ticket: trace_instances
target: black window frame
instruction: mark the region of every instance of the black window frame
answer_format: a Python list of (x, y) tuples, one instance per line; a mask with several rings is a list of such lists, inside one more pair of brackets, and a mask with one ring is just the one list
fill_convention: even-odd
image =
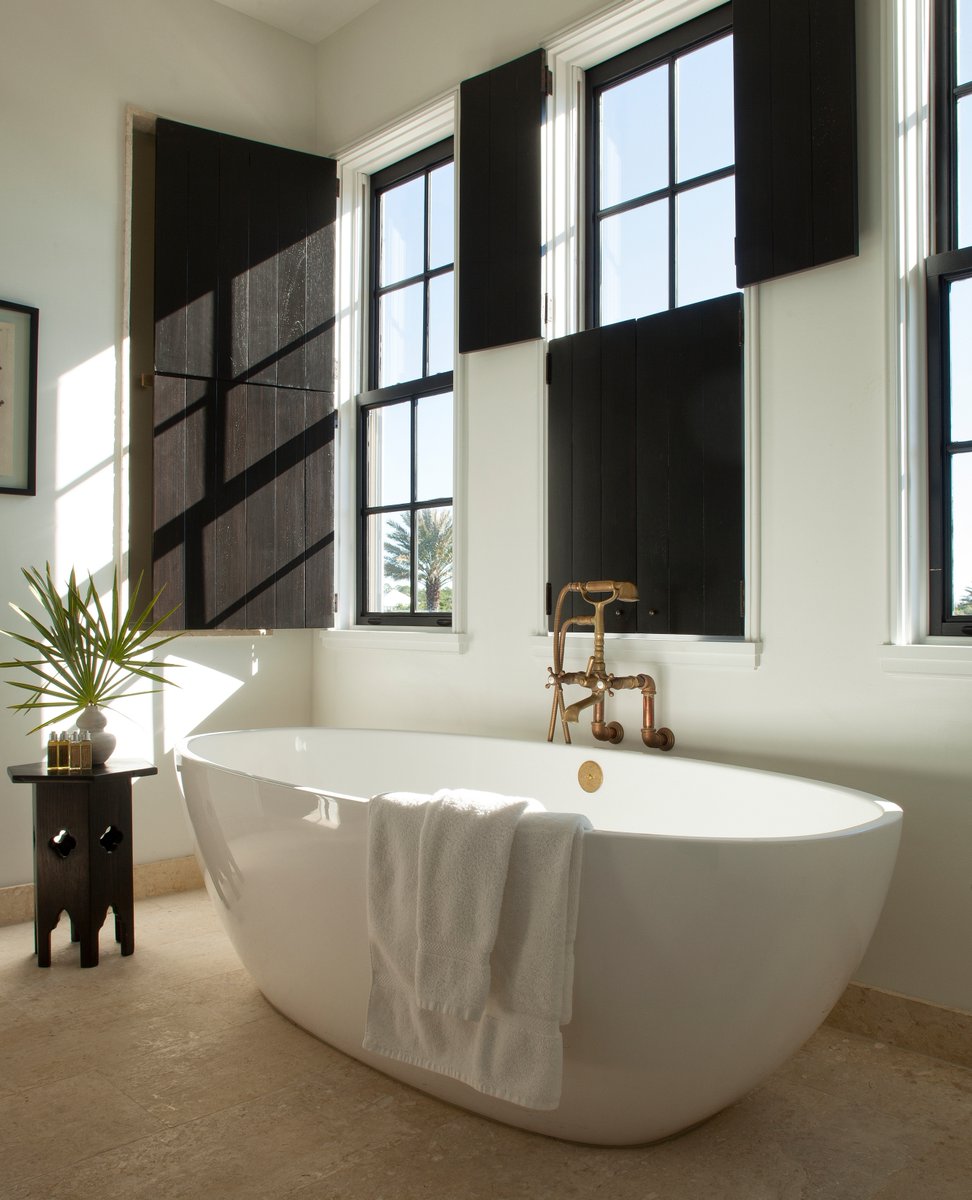
[[(455, 463), (453, 459), (453, 496), (417, 499), (416, 416), (419, 402), (424, 398), (454, 392), (454, 370), (427, 375), (430, 336), (428, 302), (430, 280), (456, 271), (455, 255), (447, 265), (430, 268), (428, 261), (429, 239), (426, 235), (424, 270), (390, 285), (380, 285), (380, 197), (384, 193), (415, 178), (425, 177), (426, 231), (429, 217), (429, 178), (435, 169), (455, 160), (453, 137), (449, 137), (417, 152), (371, 175), (368, 278), (369, 296), (369, 334), (367, 352), (368, 389), (357, 397), (357, 600), (357, 623), (375, 626), (452, 627), (452, 610), (426, 612), (415, 609), (418, 592), (415, 525), (416, 515), (421, 510), (449, 506), (454, 511)], [(412, 535), (411, 588), (411, 610), (407, 612), (382, 612), (369, 609), (368, 523), (372, 516), (405, 510), (410, 514)], [(422, 377), (379, 387), (379, 304), (382, 296), (419, 282), (424, 284)], [(374, 506), (368, 503), (368, 417), (375, 409), (410, 403), (410, 497), (408, 502)]]
[[(676, 177), (675, 148), (675, 73), (672, 68), (676, 60), (708, 43), (719, 40), (733, 33), (732, 3), (725, 3), (585, 71), (586, 99), (586, 159), (585, 170), (586, 240), (584, 302), (586, 328), (600, 327), (600, 248), (599, 225), (603, 218), (668, 198), (668, 312), (676, 307), (676, 196), (702, 186), (736, 176), (735, 156), (731, 166), (680, 181)], [(599, 145), (597, 112), (599, 96), (606, 90), (664, 64), (669, 63), (668, 146), (668, 182), (666, 187), (603, 209), (599, 207)]]
[(933, 253), (926, 262), (927, 304), (928, 506), (929, 510), (928, 583), (929, 616), (928, 631), (933, 636), (972, 637), (972, 618), (953, 613), (952, 544), (952, 464), (958, 454), (972, 454), (972, 441), (951, 438), (950, 387), (949, 289), (952, 283), (972, 278), (972, 245), (958, 245), (958, 181), (957, 106), (960, 99), (972, 95), (972, 81), (957, 83), (957, 49), (956, 0), (937, 0), (934, 5), (933, 146), (932, 172), (934, 185)]

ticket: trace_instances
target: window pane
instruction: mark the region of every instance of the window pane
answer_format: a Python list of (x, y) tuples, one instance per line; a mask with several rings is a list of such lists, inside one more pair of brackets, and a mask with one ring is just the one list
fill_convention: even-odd
[(417, 404), (416, 429), (416, 500), (424, 500), (451, 497), (453, 492), (453, 394), (449, 392), (420, 399)]
[(416, 612), (452, 611), (453, 520), (451, 507), (420, 509), (416, 513), (416, 555), (417, 579)]
[(422, 377), (423, 360), (424, 284), (416, 283), (389, 293), (379, 298), (379, 388)]
[(368, 584), (368, 610), (372, 612), (410, 612), (411, 576), (411, 536), (410, 513), (405, 511), (397, 513), (374, 514), (368, 518), (368, 536), (367, 559), (369, 575)]
[(957, 83), (961, 84), (972, 80), (972, 0), (958, 0), (957, 7)]
[(677, 269), (676, 302), (680, 306), (736, 291), (734, 253), (734, 180), (730, 177), (683, 193), (677, 197)]
[(681, 182), (712, 171), (731, 166), (734, 159), (732, 38), (725, 37), (679, 58), (676, 63), (676, 127), (677, 179)]
[(434, 277), (429, 283), (429, 358), (427, 374), (432, 375), (453, 370), (454, 351), (454, 277), (451, 271), (446, 274)]
[(381, 253), (379, 285), (384, 286), (420, 273), (424, 270), (425, 226), (425, 189), (424, 176), (389, 189), (379, 197), (380, 245)]
[(952, 282), (949, 287), (950, 406), (951, 410), (950, 441), (972, 440), (972, 339), (969, 332), (972, 328), (972, 277)]
[(972, 96), (966, 96), (959, 101), (957, 107), (957, 167), (958, 213), (957, 217), (958, 247), (972, 244)]
[(451, 162), (433, 170), (430, 174), (429, 251), (429, 268), (433, 269), (454, 262), (454, 166)]
[(972, 452), (952, 455), (952, 557), (953, 615), (972, 615)]
[(370, 409), (367, 414), (367, 457), (368, 471), (366, 504), (370, 507), (409, 503), (411, 499), (411, 402), (407, 402)]
[(633, 198), (651, 193), (668, 185), (668, 67), (661, 66), (601, 92), (599, 99), (599, 208), (603, 209)]
[(668, 202), (663, 200), (606, 218), (600, 224), (600, 324), (606, 324), (667, 309), (669, 305), (668, 270)]

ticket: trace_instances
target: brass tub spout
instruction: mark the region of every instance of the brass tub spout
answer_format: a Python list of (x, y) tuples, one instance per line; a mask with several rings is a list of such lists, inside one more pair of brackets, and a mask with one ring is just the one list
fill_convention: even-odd
[[(568, 583), (560, 590), (555, 609), (553, 635), (553, 666), (548, 669), (547, 687), (554, 689), (547, 741), (553, 740), (559, 715), (565, 742), (571, 743), (569, 724), (577, 722), (580, 712), (593, 706), (591, 729), (596, 740), (617, 744), (623, 739), (624, 729), (618, 721), (605, 722), (605, 699), (617, 690), (640, 688), (643, 698), (642, 740), (647, 747), (669, 751), (674, 745), (674, 736), (668, 728), (654, 729), (654, 700), (656, 689), (653, 678), (642, 674), (618, 677), (607, 671), (604, 659), (604, 607), (612, 602), (637, 602), (638, 594), (635, 584), (625, 581), (600, 580)], [(584, 671), (567, 672), (562, 668), (567, 630), (573, 626), (593, 626), (594, 634), (593, 652)], [(595, 609), (593, 614), (561, 619), (564, 601), (570, 592), (576, 592)], [(591, 693), (567, 707), (564, 702), (563, 686), (577, 684)]]

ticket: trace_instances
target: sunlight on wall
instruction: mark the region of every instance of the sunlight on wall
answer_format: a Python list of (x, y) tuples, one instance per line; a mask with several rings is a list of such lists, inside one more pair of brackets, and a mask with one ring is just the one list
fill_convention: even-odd
[(66, 579), (73, 566), (81, 577), (112, 561), (114, 536), (115, 350), (110, 347), (58, 378), (56, 424), (57, 438), (55, 468), (55, 543), (54, 570), (57, 580)]
[(194, 731), (201, 722), (244, 686), (244, 681), (226, 673), (174, 655), (167, 655), (165, 661), (175, 666), (170, 676), (178, 686), (166, 688), (161, 696), (162, 704), (164, 750), (167, 754), (180, 739)]

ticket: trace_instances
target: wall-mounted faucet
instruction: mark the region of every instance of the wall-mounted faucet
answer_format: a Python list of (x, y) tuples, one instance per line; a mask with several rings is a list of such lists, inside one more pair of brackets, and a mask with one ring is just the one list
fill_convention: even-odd
[[(569, 723), (576, 722), (581, 711), (593, 705), (591, 729), (596, 739), (615, 744), (623, 739), (623, 727), (616, 721), (605, 723), (604, 700), (616, 690), (641, 689), (643, 699), (642, 740), (646, 746), (666, 751), (674, 747), (674, 734), (667, 728), (655, 729), (654, 722), (655, 681), (648, 675), (615, 676), (606, 670), (604, 658), (604, 607), (615, 602), (635, 602), (638, 598), (637, 588), (632, 582), (604, 580), (568, 583), (560, 591), (555, 608), (553, 635), (553, 666), (548, 669), (547, 687), (554, 687), (554, 694), (547, 741), (553, 741), (558, 715), (566, 743), (571, 743)], [(569, 672), (562, 669), (567, 630), (573, 626), (594, 626), (594, 650), (584, 671)], [(594, 609), (593, 614), (577, 616), (562, 620), (563, 603), (570, 592), (575, 592)], [(568, 706), (564, 703), (563, 686), (576, 684), (589, 690), (590, 695)]]

